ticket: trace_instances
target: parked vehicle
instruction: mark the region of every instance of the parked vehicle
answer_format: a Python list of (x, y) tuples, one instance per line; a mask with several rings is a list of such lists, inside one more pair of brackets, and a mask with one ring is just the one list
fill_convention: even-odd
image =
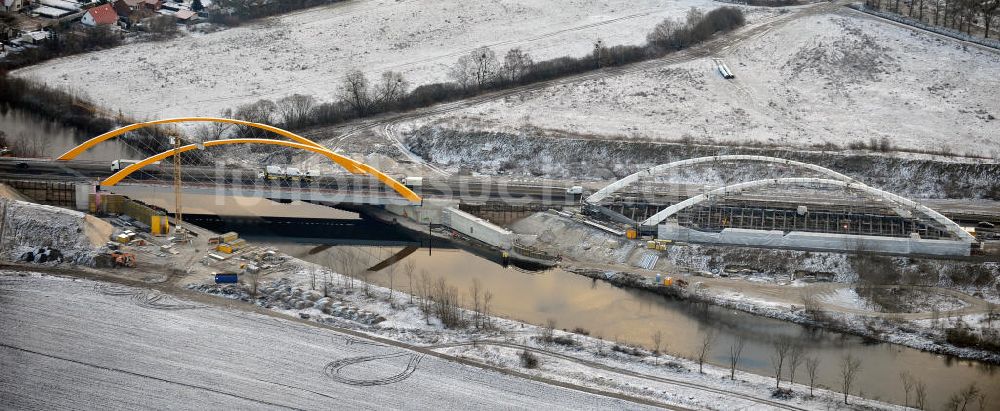
[[(139, 163), (141, 160), (120, 159), (112, 162), (110, 169), (113, 172), (117, 172), (132, 165)], [(157, 165), (161, 163), (158, 161), (153, 163), (153, 165)]]
[(579, 195), (583, 194), (583, 187), (581, 186), (573, 186), (571, 187), (566, 189), (566, 193), (568, 194), (575, 195)]
[(311, 180), (311, 177), (307, 174), (315, 171), (306, 172), (294, 167), (287, 167), (271, 165), (267, 165), (263, 171), (258, 172), (258, 179), (288, 181), (294, 181)]

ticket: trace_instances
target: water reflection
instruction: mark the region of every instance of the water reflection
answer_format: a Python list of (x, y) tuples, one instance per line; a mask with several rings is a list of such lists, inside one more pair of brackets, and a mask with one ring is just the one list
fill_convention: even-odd
[[(94, 136), (63, 125), (53, 121), (48, 121), (37, 115), (23, 110), (9, 109), (0, 111), (0, 131), (4, 132), (9, 143), (19, 154), (24, 150), (37, 151), (41, 157), (56, 157)], [(113, 139), (100, 144), (77, 157), (81, 160), (97, 160), (110, 162), (116, 159), (127, 158), (140, 158), (137, 152), (119, 141)], [(19, 146), (22, 150), (16, 150)]]

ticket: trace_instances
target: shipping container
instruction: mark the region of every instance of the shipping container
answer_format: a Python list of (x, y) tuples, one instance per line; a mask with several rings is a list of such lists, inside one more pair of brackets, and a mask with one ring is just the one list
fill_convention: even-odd
[(216, 284), (231, 283), (238, 283), (238, 275), (234, 273), (225, 273), (223, 274), (215, 274), (214, 279)]

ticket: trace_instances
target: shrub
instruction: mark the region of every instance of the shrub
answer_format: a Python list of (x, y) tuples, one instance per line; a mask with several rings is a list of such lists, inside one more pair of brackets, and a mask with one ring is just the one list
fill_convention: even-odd
[(538, 367), (540, 363), (539, 358), (534, 354), (524, 349), (519, 355), (520, 362), (522, 367), (530, 369), (534, 369)]

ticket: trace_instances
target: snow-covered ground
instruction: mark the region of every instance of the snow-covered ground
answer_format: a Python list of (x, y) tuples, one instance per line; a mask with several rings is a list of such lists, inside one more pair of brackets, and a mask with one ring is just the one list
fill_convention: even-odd
[[(113, 230), (110, 224), (97, 218), (78, 211), (68, 210), (63, 208), (4, 198), (0, 198), (0, 206), (3, 210), (4, 221), (0, 222), (0, 226), (4, 227), (2, 233), (5, 254), (2, 258), (14, 260), (20, 259), (27, 253), (38, 254), (40, 249), (45, 248), (45, 255), (61, 255), (61, 259), (80, 264), (93, 264), (93, 259), (108, 240)], [(34, 254), (35, 261), (39, 261)]]
[(644, 42), (646, 33), (667, 16), (680, 17), (693, 5), (706, 10), (720, 6), (708, 0), (602, 0), (518, 1), (460, 0), (436, 1), (358, 0), (300, 11), (235, 28), (207, 34), (194, 34), (163, 42), (141, 42), (99, 52), (60, 59), (17, 71), (15, 75), (37, 79), (51, 85), (82, 91), (100, 106), (140, 117), (167, 117), (218, 114), (221, 110), (265, 98), (276, 99), (295, 93), (312, 95), (321, 100), (329, 100), (336, 94), (341, 79), (350, 69), (362, 69), (371, 77), (388, 70), (401, 72), (413, 86), (447, 79), (448, 68), (462, 55), (480, 46), (490, 46), (501, 57), (509, 48), (522, 47), (537, 60), (563, 56), (581, 56), (592, 51), (594, 41), (600, 39), (609, 44), (638, 44)]
[(132, 409), (164, 408), (187, 409), (474, 409), (478, 408), (561, 409), (605, 409), (642, 408), (637, 404), (567, 389), (483, 370), (400, 348), (358, 340), (333, 331), (253, 313), (210, 307), (176, 310), (137, 307), (129, 297), (115, 294), (130, 291), (125, 287), (39, 275), (20, 276), (8, 271), (0, 275), (0, 323), (4, 332), (0, 336), (0, 409), (73, 408)]
[[(800, 148), (829, 143), (844, 147), (853, 142), (885, 137), (894, 147), (1000, 157), (1000, 101), (993, 92), (1000, 86), (1000, 53), (985, 51), (867, 18), (855, 12), (843, 12), (803, 17), (730, 48), (724, 54), (681, 64), (534, 90), (401, 126), (402, 131), (425, 125), (438, 124), (482, 130), (606, 138), (732, 143), (761, 143)], [(736, 75), (735, 80), (723, 80), (715, 69), (714, 58), (722, 58)]]

